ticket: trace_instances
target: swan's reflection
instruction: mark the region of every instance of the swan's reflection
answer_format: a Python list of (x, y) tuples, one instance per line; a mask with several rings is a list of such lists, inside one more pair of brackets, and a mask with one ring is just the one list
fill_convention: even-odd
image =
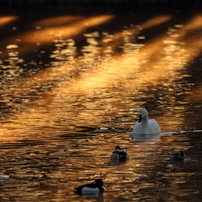
[(136, 141), (153, 141), (157, 142), (160, 141), (160, 136), (162, 135), (158, 134), (133, 134), (133, 139)]

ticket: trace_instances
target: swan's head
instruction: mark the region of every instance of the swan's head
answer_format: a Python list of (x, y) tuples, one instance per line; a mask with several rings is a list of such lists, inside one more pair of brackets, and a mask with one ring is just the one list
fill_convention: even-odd
[(142, 122), (141, 121), (144, 117), (148, 116), (148, 113), (146, 109), (145, 108), (141, 108), (139, 111), (139, 118), (138, 122)]

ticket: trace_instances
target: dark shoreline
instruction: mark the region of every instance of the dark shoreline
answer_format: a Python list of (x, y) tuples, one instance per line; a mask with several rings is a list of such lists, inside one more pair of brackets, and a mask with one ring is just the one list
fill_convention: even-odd
[[(8, 12), (10, 13), (15, 12), (22, 14), (29, 12), (29, 15), (37, 15), (45, 13), (47, 9), (52, 12), (59, 13), (58, 12), (73, 14), (77, 15), (81, 15), (104, 14), (110, 13), (117, 14), (127, 14), (130, 10), (135, 11), (153, 12), (166, 11), (175, 11), (191, 9), (195, 8), (201, 10), (202, 6), (202, 1), (198, 0), (0, 0), (0, 16), (1, 16)], [(38, 11), (38, 13), (35, 12)]]

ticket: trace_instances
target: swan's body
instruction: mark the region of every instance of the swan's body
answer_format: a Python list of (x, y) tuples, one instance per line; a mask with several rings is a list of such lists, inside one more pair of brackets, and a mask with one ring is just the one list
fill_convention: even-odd
[(110, 160), (111, 162), (116, 164), (125, 161), (129, 159), (129, 157), (127, 153), (124, 149), (122, 149), (118, 146), (116, 146), (114, 150), (110, 156)]
[(105, 186), (102, 180), (100, 179), (98, 179), (93, 182), (94, 183), (87, 184), (77, 187), (77, 193), (81, 195), (92, 196), (98, 196), (99, 194), (100, 193), (104, 191), (103, 186)]
[(157, 121), (153, 119), (148, 119), (148, 113), (146, 109), (143, 108), (139, 110), (139, 119), (134, 126), (132, 134), (135, 136), (142, 135), (147, 136), (147, 140), (149, 138), (148, 135), (154, 136), (156, 135), (160, 135), (161, 131), (161, 130)]

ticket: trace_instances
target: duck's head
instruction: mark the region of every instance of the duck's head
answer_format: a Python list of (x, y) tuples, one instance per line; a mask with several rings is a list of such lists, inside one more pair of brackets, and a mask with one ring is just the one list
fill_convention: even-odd
[(179, 154), (178, 158), (180, 159), (184, 159), (185, 158), (185, 154), (184, 151), (180, 151)]
[(105, 186), (102, 180), (103, 179), (96, 179), (94, 182), (95, 185), (99, 187)]
[(139, 118), (138, 122), (142, 122), (141, 121), (144, 117), (148, 116), (148, 113), (146, 109), (145, 108), (141, 108), (139, 111), (139, 115), (138, 113), (139, 117)]
[(116, 145), (115, 150), (117, 149), (121, 150), (120, 146), (117, 146)]

